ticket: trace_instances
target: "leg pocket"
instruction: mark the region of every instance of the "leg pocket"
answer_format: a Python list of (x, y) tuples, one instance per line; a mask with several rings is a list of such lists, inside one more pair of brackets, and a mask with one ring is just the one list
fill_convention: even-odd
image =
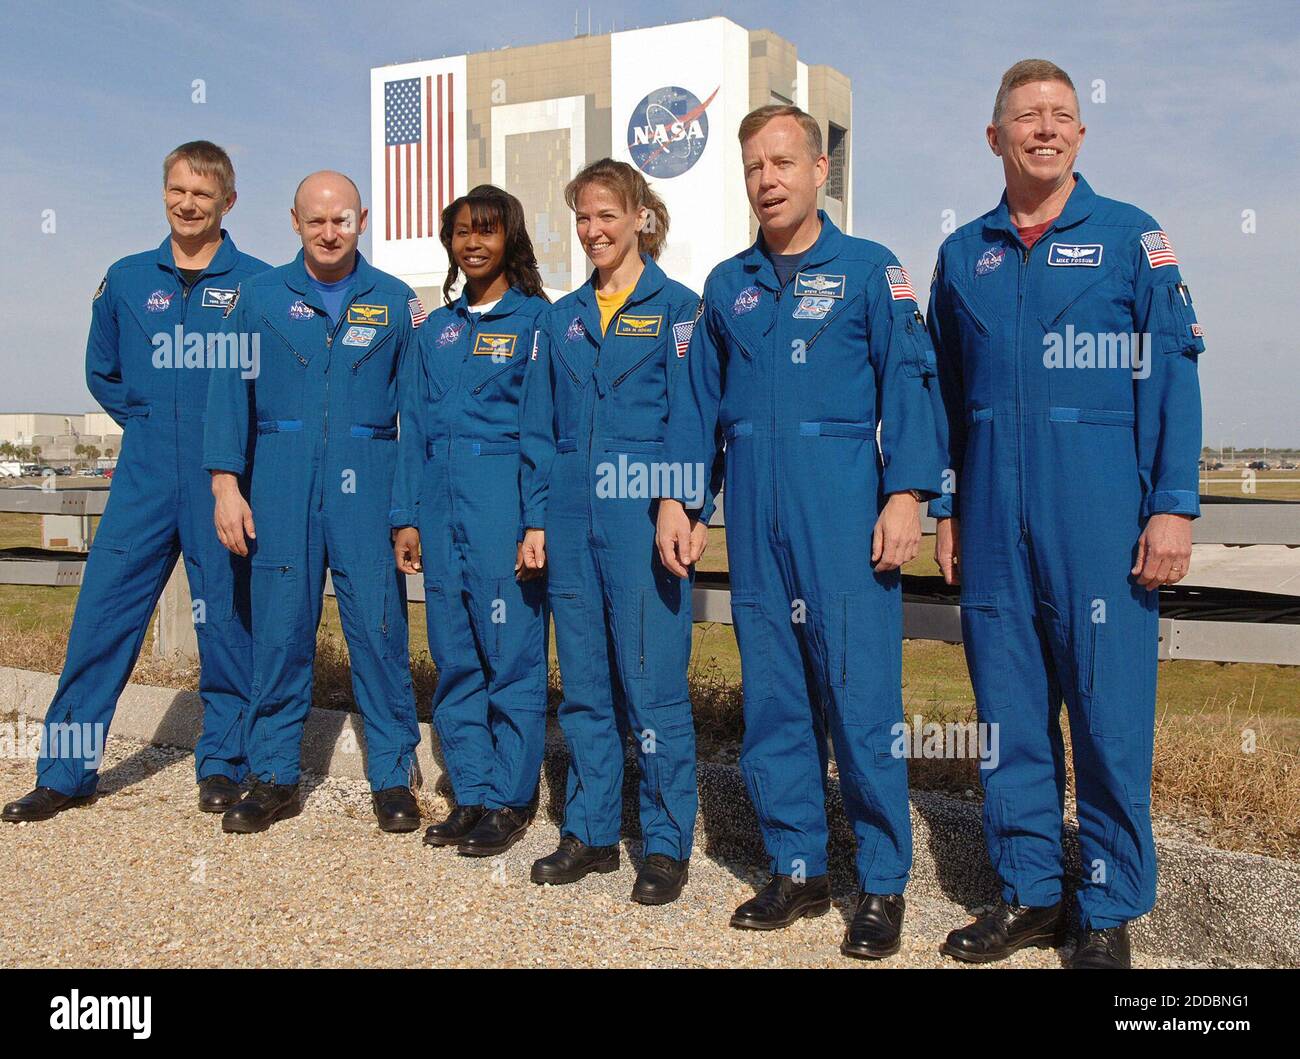
[(292, 642), (297, 635), (304, 610), (299, 604), (301, 593), (301, 572), (293, 563), (267, 558), (253, 558), (252, 563), (251, 583), (252, 599), (252, 633), (254, 642), (270, 646), (285, 646)]
[(978, 717), (985, 720), (1006, 709), (1011, 701), (1008, 648), (1004, 626), (997, 596), (962, 595), (960, 614), (966, 657), (975, 694)]
[[(688, 702), (687, 677), (691, 640), (689, 583), (665, 573), (656, 576), (656, 587), (641, 590), (638, 595), (636, 670), (644, 691), (644, 704), (653, 707), (667, 707)], [(685, 710), (689, 718), (689, 704)]]
[(1085, 708), (1090, 734), (1106, 737), (1127, 737), (1149, 728), (1153, 721), (1154, 693), (1153, 678), (1159, 613), (1155, 610), (1154, 592), (1151, 602), (1116, 595), (1086, 594), (1079, 603), (1075, 618), (1074, 653), (1077, 665), (1077, 684), (1080, 700)]

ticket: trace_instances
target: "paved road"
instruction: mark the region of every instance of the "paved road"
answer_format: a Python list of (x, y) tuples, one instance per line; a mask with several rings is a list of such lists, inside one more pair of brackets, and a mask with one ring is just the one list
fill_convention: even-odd
[[(532, 860), (551, 851), (559, 838), (554, 823), (541, 819), (505, 857), (480, 861), (422, 847), (419, 834), (383, 835), (373, 826), (367, 787), (354, 779), (314, 780), (301, 815), (259, 836), (224, 836), (216, 818), (195, 811), (191, 754), (116, 738), (109, 745), (98, 801), (40, 824), (0, 825), (0, 966), (332, 966), (831, 967), (956, 966), (936, 952), (947, 930), (967, 917), (960, 907), (938, 899), (910, 898), (904, 951), (881, 965), (843, 959), (837, 952), (852, 894), (840, 893), (831, 914), (768, 935), (737, 931), (726, 925), (732, 908), (753, 893), (765, 876), (753, 866), (719, 862), (697, 849), (687, 890), (677, 903), (648, 909), (627, 899), (634, 875), (626, 842), (622, 870), (565, 887), (537, 887), (527, 880)], [(31, 785), (32, 761), (0, 759), (0, 802), (22, 795)], [(1017, 954), (1005, 966), (1060, 967), (1061, 954), (1034, 950)], [(424, 802), (430, 817), (446, 809), (440, 798)], [(1137, 958), (1144, 967), (1161, 965), (1151, 957)]]

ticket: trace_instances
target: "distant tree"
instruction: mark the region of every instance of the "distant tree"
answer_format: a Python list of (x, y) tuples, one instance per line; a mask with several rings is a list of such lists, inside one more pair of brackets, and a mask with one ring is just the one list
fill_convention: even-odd
[(114, 449), (110, 446), (105, 448), (105, 456), (108, 458), (112, 458), (114, 454)]

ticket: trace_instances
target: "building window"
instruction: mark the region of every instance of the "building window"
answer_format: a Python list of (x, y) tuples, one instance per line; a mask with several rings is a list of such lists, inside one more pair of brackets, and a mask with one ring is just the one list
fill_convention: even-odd
[(829, 122), (828, 131), (827, 151), (829, 162), (829, 170), (826, 191), (827, 196), (842, 201), (846, 198), (844, 189), (848, 141), (847, 130)]

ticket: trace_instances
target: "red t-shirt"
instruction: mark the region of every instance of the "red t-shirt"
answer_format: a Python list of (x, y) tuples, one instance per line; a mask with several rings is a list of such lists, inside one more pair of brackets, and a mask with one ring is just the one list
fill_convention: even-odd
[(1024, 227), (1017, 227), (1018, 233), (1027, 250), (1031, 248), (1053, 222), (1057, 218), (1053, 218), (1048, 221), (1040, 224)]

